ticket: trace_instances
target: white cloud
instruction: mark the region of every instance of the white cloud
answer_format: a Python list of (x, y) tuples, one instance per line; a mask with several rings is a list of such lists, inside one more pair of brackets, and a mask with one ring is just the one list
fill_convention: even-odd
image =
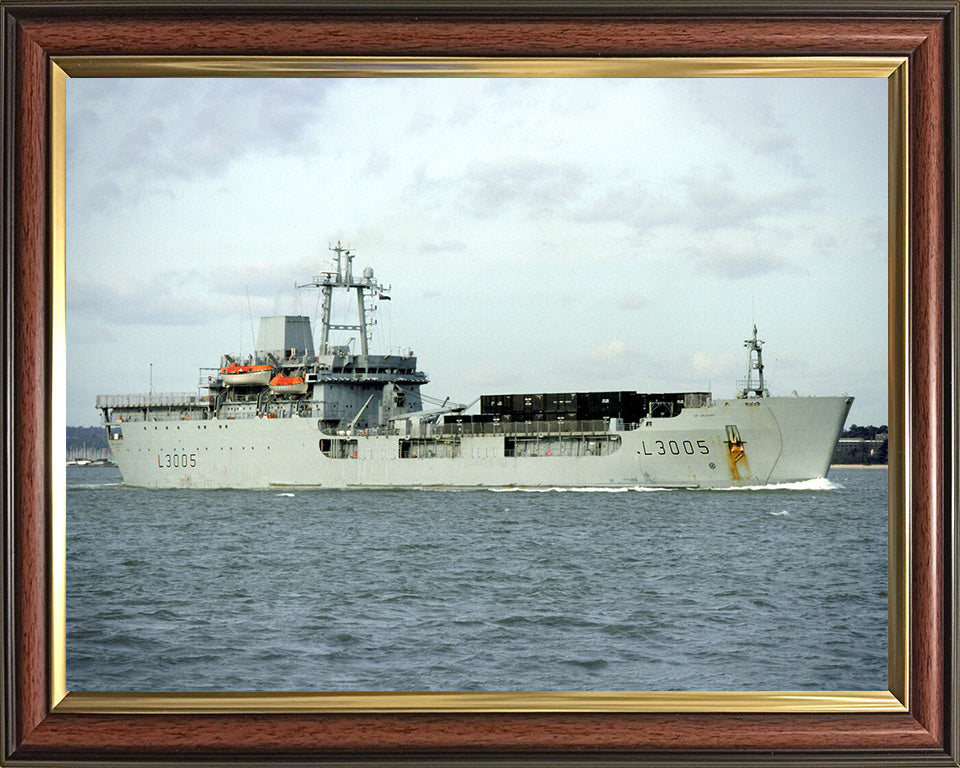
[(624, 295), (618, 300), (617, 305), (619, 308), (627, 310), (639, 310), (647, 308), (650, 304), (649, 300), (645, 296), (637, 294), (627, 294), (629, 295)]
[(699, 351), (692, 356), (691, 366), (695, 379), (701, 379), (707, 377), (718, 379), (725, 377), (731, 377), (738, 372), (738, 366), (743, 360), (730, 353), (711, 354), (707, 352)]
[(596, 359), (605, 361), (622, 357), (627, 347), (625, 343), (619, 339), (613, 339), (598, 346), (591, 351), (591, 357)]
[(588, 180), (588, 175), (581, 166), (571, 163), (549, 163), (538, 161), (482, 164), (472, 168), (467, 179), (453, 182), (454, 187), (461, 190), (468, 209), (480, 217), (495, 216), (504, 212), (515, 212), (518, 207), (528, 212), (551, 215), (558, 213), (567, 205), (579, 198)]
[(697, 268), (725, 280), (740, 280), (753, 278), (779, 272), (797, 272), (800, 268), (784, 257), (769, 253), (762, 246), (751, 249), (727, 249), (724, 244), (718, 242), (718, 247), (711, 249), (704, 247), (691, 247), (686, 249), (686, 256), (693, 261)]
[(68, 171), (84, 168), (74, 203), (81, 208), (132, 203), (150, 193), (174, 194), (177, 185), (205, 176), (222, 174), (230, 165), (256, 153), (279, 155), (309, 151), (317, 146), (316, 131), (327, 87), (324, 80), (152, 80), (120, 79), (116, 80), (71, 80), (68, 89)]

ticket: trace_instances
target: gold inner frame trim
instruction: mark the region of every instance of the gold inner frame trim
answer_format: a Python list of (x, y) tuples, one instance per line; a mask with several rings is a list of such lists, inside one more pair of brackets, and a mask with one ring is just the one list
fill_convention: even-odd
[(601, 58), (552, 58), (352, 57), (312, 57), (284, 56), (273, 57), (217, 56), (202, 57), (168, 56), (60, 56), (53, 60), (72, 77), (482, 77), (723, 77), (806, 77), (831, 78), (888, 77), (906, 61), (903, 57), (791, 57)]
[(910, 599), (911, 568), (910, 563), (912, 517), (908, 501), (911, 497), (908, 458), (911, 454), (910, 392), (909, 359), (910, 320), (909, 305), (910, 268), (909, 251), (909, 218), (908, 115), (909, 91), (908, 65), (905, 61), (888, 79), (888, 447), (888, 690), (909, 707)]
[[(50, 705), (54, 712), (137, 714), (157, 713), (488, 712), (777, 712), (908, 712), (910, 527), (907, 462), (910, 437), (909, 410), (908, 198), (907, 61), (905, 57), (832, 57), (532, 59), (401, 57), (273, 57), (59, 56), (50, 61), (50, 190), (52, 405), (50, 545), (51, 565)], [(66, 275), (66, 80), (71, 77), (381, 77), (736, 77), (887, 78), (888, 84), (889, 218), (888, 222), (889, 342), (888, 356), (890, 451), (889, 470), (888, 691), (738, 691), (312, 692), (70, 692), (66, 686), (66, 445), (55, 437), (65, 432), (66, 364), (65, 305)]]
[(65, 303), (66, 279), (66, 192), (65, 184), (66, 152), (66, 73), (55, 65), (51, 65), (49, 89), (51, 122), (49, 128), (50, 150), (50, 187), (49, 194), (51, 261), (51, 343), (50, 378), (52, 399), (50, 425), (52, 435), (61, 437), (50, 439), (51, 494), (50, 529), (50, 632), (51, 699), (54, 704), (66, 695), (66, 443), (66, 312)]
[(59, 713), (141, 714), (150, 713), (243, 713), (256, 712), (279, 713), (314, 713), (495, 712), (714, 712), (718, 713), (855, 711), (860, 712), (905, 712), (906, 708), (889, 692), (845, 692), (841, 691), (809, 692), (702, 691), (632, 692), (610, 691), (567, 692), (547, 691), (496, 692), (349, 692), (116, 692), (71, 692), (54, 710)]

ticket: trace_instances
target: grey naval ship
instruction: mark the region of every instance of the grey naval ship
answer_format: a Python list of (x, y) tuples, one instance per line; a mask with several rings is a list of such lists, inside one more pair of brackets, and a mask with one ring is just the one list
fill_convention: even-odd
[[(376, 302), (388, 299), (390, 288), (379, 283), (371, 267), (353, 275), (353, 249), (333, 245), (333, 268), (296, 287), (319, 289), (322, 296), (319, 345), (315, 348), (309, 316), (262, 316), (254, 353), (242, 359), (223, 354), (218, 368), (201, 369), (198, 394), (99, 395), (96, 403), (125, 484), (152, 488), (385, 487), (608, 487), (717, 488), (779, 484), (825, 477), (852, 400), (851, 396), (775, 397), (765, 389), (761, 346), (756, 327), (747, 342), (747, 375), (732, 399), (715, 399), (705, 391), (654, 393), (623, 391), (483, 395), (468, 405), (445, 402), (432, 407), (419, 390), (429, 381), (412, 352), (374, 356), (368, 349)], [(334, 291), (345, 292), (356, 305), (356, 322), (334, 322), (331, 316)], [(332, 344), (345, 332), (360, 344)], [(480, 414), (465, 413), (480, 400)]]

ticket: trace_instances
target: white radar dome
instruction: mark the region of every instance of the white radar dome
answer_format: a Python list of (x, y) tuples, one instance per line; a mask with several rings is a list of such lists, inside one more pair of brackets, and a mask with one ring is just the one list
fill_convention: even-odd
[(368, 267), (364, 268), (363, 273), (363, 277), (367, 279), (372, 279), (374, 275), (374, 272), (372, 268), (368, 266)]

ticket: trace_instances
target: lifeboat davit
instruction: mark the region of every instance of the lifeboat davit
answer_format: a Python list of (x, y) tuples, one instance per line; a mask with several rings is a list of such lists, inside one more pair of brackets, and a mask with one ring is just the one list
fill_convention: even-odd
[(268, 365), (239, 365), (232, 363), (220, 369), (220, 373), (224, 384), (228, 386), (246, 386), (267, 385), (271, 378), (272, 367)]
[(298, 376), (286, 376), (282, 374), (278, 374), (269, 381), (269, 387), (272, 392), (282, 395), (300, 395), (306, 393), (308, 386), (302, 377)]

